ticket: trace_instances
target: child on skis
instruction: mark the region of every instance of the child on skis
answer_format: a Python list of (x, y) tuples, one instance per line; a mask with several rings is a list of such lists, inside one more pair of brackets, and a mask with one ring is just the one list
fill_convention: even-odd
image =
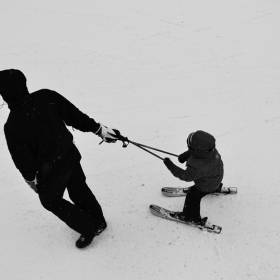
[(175, 165), (169, 158), (164, 158), (164, 163), (174, 176), (181, 180), (189, 182), (194, 181), (195, 185), (190, 188), (186, 196), (184, 206), (182, 212), (175, 212), (174, 216), (179, 219), (197, 224), (204, 225), (207, 219), (202, 219), (200, 215), (200, 203), (202, 198), (210, 193), (219, 192), (222, 186), (221, 182), (224, 174), (223, 161), (215, 146), (215, 139), (210, 133), (199, 130), (188, 135), (187, 142), (188, 150), (180, 155), (179, 155), (178, 159), (180, 163), (186, 162), (186, 170), (184, 170)]

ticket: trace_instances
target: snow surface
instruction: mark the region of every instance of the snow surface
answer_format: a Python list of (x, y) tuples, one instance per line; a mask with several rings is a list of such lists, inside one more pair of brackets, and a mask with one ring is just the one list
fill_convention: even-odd
[[(224, 186), (238, 188), (238, 196), (210, 197), (203, 198), (201, 212), (213, 222), (224, 227), (220, 235), (202, 232), (197, 229), (158, 218), (150, 213), (149, 204), (157, 204), (173, 210), (182, 210), (184, 198), (166, 198), (159, 192), (162, 186), (191, 186), (173, 177), (160, 160), (130, 144), (125, 150), (120, 143), (99, 145), (100, 139), (92, 134), (73, 131), (76, 143), (83, 156), (82, 163), (90, 187), (102, 205), (108, 222), (108, 229), (94, 240), (91, 246), (84, 250), (78, 250), (74, 245), (79, 235), (42, 208), (36, 194), (29, 189), (14, 166), (6, 146), (5, 138), (2, 129), (0, 140), (1, 157), (0, 236), (1, 247), (0, 280), (98, 279), (149, 280), (214, 279), (280, 279), (280, 225), (279, 221), (280, 201), (279, 157), (280, 153), (280, 51), (280, 5), (279, 1), (243, 0), (230, 1), (204, 0), (129, 0), (83, 0), (77, 1), (47, 0), (2, 0), (0, 4), (0, 69), (17, 68), (26, 74), (30, 92), (46, 87), (58, 91), (98, 122), (118, 128), (123, 135), (134, 141), (178, 154), (186, 150), (186, 139), (189, 133), (201, 129), (213, 134), (217, 140), (217, 147), (222, 156), (225, 167)], [(1, 126), (5, 123), (9, 110), (5, 105), (0, 112)], [(171, 159), (179, 165), (175, 157)]]

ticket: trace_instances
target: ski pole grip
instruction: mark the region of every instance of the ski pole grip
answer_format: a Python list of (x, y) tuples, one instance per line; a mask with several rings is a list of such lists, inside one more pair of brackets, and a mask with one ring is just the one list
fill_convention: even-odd
[(116, 136), (119, 138), (117, 139), (123, 142), (123, 146), (124, 148), (127, 147), (127, 146), (129, 143), (130, 142), (127, 137), (125, 137), (120, 134)]
[(121, 134), (119, 135), (118, 136), (118, 140), (125, 142), (129, 142), (128, 138), (121, 135)]

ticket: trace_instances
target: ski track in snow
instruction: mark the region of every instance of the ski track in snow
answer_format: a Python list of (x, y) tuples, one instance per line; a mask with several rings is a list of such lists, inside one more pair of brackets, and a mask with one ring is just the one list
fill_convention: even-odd
[[(184, 198), (165, 198), (159, 190), (164, 186), (190, 186), (173, 177), (160, 160), (130, 144), (126, 149), (120, 143), (99, 145), (100, 139), (93, 135), (70, 130), (83, 157), (82, 163), (89, 185), (103, 207), (109, 226), (86, 250), (77, 250), (74, 244), (79, 235), (42, 208), (36, 194), (29, 189), (14, 166), (7, 149), (3, 129), (0, 138), (2, 183), (0, 202), (1, 239), (0, 279), (11, 280), (89, 279), (156, 280), (207, 279), (211, 280), (280, 279), (279, 204), (280, 195), (279, 184), (280, 125), (279, 72), (280, 61), (279, 16), (280, 4), (275, 1), (173, 1), (82, 0), (78, 3), (61, 1), (23, 1), (17, 0), (0, 3), (1, 58), (0, 69), (19, 68), (26, 74), (28, 87), (31, 92), (43, 88), (55, 89), (71, 101), (81, 110), (105, 125), (116, 127), (131, 140), (177, 154), (185, 151), (187, 134), (199, 129), (212, 133), (217, 138), (217, 147), (222, 156), (225, 167), (224, 186), (239, 187), (237, 196), (215, 197), (204, 197), (200, 212), (214, 223), (224, 228), (219, 236), (152, 216), (148, 208), (151, 203), (173, 210), (182, 210)], [(3, 126), (10, 110), (5, 105), (0, 112), (0, 121)]]

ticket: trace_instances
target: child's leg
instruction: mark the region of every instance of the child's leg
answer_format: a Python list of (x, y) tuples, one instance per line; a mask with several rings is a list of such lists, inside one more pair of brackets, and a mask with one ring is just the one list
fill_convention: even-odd
[(185, 197), (185, 202), (183, 210), (183, 215), (185, 216), (186, 220), (197, 222), (200, 220), (200, 204), (201, 200), (204, 196), (208, 194), (209, 193), (203, 193), (197, 190), (198, 189), (194, 186), (192, 186), (188, 192), (186, 198)]

